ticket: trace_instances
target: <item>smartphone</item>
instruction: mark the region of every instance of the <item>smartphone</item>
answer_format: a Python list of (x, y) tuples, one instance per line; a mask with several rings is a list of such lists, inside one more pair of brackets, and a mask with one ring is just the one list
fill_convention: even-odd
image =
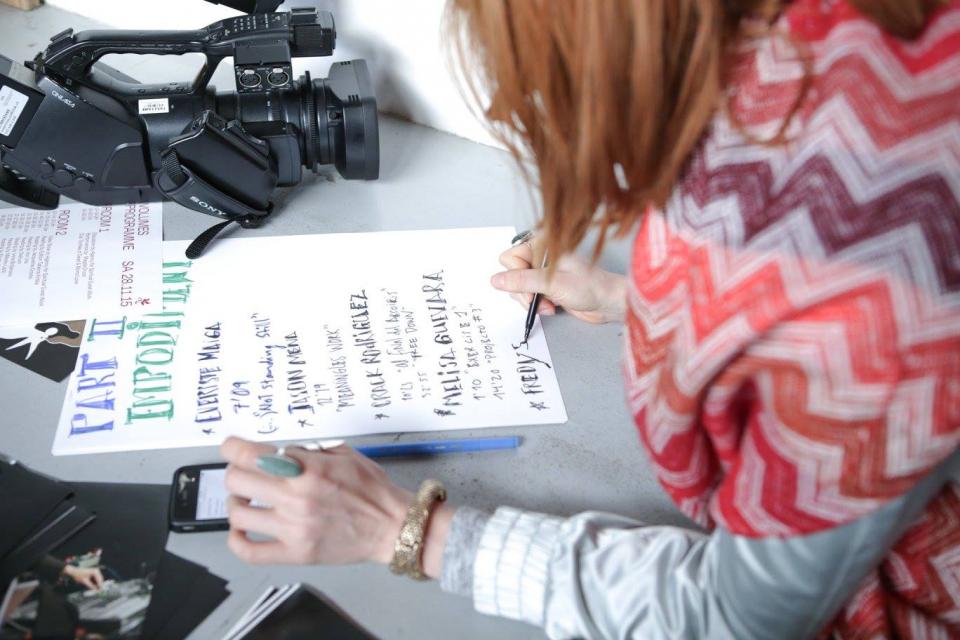
[(169, 507), (169, 525), (171, 530), (178, 532), (225, 530), (229, 528), (227, 517), (226, 503), (228, 495), (225, 486), (226, 463), (214, 463), (181, 467), (174, 474)]

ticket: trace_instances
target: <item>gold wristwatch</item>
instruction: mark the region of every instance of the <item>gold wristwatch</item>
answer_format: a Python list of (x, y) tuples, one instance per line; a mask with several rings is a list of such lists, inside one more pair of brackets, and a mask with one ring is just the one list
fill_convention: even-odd
[(423, 572), (421, 557), (424, 543), (426, 524), (435, 502), (443, 502), (446, 498), (446, 491), (439, 481), (427, 479), (422, 483), (413, 501), (409, 507), (394, 548), (394, 554), (390, 564), (390, 569), (394, 574), (405, 575), (417, 580), (426, 580), (427, 576)]

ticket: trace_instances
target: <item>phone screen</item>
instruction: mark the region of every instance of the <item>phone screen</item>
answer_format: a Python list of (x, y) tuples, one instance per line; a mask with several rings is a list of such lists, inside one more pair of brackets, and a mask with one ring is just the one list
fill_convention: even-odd
[(197, 495), (196, 520), (204, 520), (223, 519), (227, 518), (226, 500), (228, 495), (225, 486), (225, 468), (200, 469)]
[[(211, 464), (187, 466), (177, 470), (171, 492), (170, 509), (169, 508), (171, 530), (182, 532), (222, 530), (227, 528), (228, 513), (227, 506), (229, 494), (225, 485), (226, 475), (226, 464), (215, 463)], [(255, 500), (250, 500), (250, 506), (265, 508), (270, 507)]]

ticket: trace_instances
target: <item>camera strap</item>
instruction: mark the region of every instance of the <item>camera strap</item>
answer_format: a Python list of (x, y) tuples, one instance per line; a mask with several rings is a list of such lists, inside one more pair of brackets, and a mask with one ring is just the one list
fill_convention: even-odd
[(155, 173), (155, 186), (164, 196), (188, 208), (223, 219), (199, 235), (188, 247), (187, 258), (198, 258), (217, 235), (234, 222), (245, 228), (259, 227), (272, 211), (270, 196), (277, 185), (277, 174), (268, 143), (248, 133), (237, 120), (227, 121), (208, 109), (192, 122), (181, 135), (171, 139), (169, 146), (160, 154), (161, 165)]
[(263, 217), (248, 216), (235, 216), (210, 227), (197, 236), (190, 244), (185, 252), (186, 257), (192, 260), (198, 258), (219, 233), (231, 224), (236, 223), (245, 228), (255, 228), (260, 226), (263, 221)]
[(208, 228), (193, 240), (186, 251), (186, 256), (190, 259), (197, 259), (215, 238), (233, 222), (244, 228), (255, 228), (261, 226), (272, 210), (272, 204), (268, 203), (266, 209), (255, 209), (219, 189), (212, 186), (181, 163), (177, 152), (173, 149), (168, 149), (161, 157), (161, 167), (156, 180), (157, 186), (165, 196), (188, 208), (224, 218), (224, 220)]

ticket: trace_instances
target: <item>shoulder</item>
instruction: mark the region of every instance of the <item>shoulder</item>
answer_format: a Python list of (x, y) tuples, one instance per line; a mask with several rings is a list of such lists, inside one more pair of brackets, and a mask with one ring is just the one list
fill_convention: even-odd
[[(893, 38), (841, 0), (797, 0), (783, 18), (775, 33), (745, 44), (732, 74), (729, 104), (716, 117), (663, 212), (664, 235), (683, 238), (690, 255), (713, 255), (707, 263), (715, 277), (743, 279), (747, 272), (779, 278), (790, 302), (781, 309), (786, 316), (819, 303), (843, 281), (856, 288), (865, 279), (890, 279), (944, 303), (960, 291), (960, 193), (960, 1), (951, 3), (936, 15), (922, 36), (911, 43)], [(768, 144), (799, 99), (803, 99), (780, 144)], [(753, 298), (754, 303), (770, 306), (769, 298)], [(638, 243), (637, 257), (643, 259), (644, 248)]]
[[(950, 3), (937, 13), (919, 38), (910, 42), (894, 38), (843, 0), (797, 0), (773, 29), (743, 43), (732, 57), (727, 99), (680, 183), (680, 191), (695, 196), (701, 204), (726, 193), (739, 195), (747, 227), (778, 219), (774, 212), (751, 218), (751, 210), (782, 204), (796, 204), (798, 196), (808, 196), (811, 175), (833, 195), (838, 190), (848, 197), (830, 202), (836, 210), (845, 211), (909, 182), (907, 178), (935, 177), (953, 187), (954, 200), (959, 197), (960, 141), (960, 0)], [(770, 144), (786, 121), (782, 144)]]
[(907, 41), (889, 34), (873, 21), (860, 14), (847, 0), (802, 0), (793, 4), (778, 26), (810, 60), (813, 85), (801, 111), (803, 124), (815, 131), (818, 120), (841, 118), (837, 102), (845, 103), (848, 118), (852, 117), (862, 126), (862, 132), (877, 149), (886, 150), (912, 138), (943, 127), (960, 117), (960, 1), (949, 2), (932, 16), (924, 31), (914, 40)]

